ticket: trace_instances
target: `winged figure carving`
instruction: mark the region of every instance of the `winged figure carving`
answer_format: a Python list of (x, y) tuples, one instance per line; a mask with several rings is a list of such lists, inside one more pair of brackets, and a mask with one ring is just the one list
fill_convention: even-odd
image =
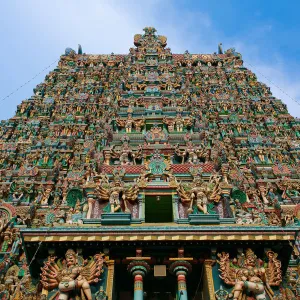
[(267, 299), (265, 295), (268, 295), (270, 299), (273, 299), (274, 293), (271, 288), (273, 286), (279, 286), (282, 280), (281, 263), (277, 258), (278, 254), (268, 250), (266, 254), (267, 258), (267, 263), (264, 265), (262, 260), (258, 259), (257, 257), (251, 249), (247, 249), (244, 255), (242, 255), (237, 259), (229, 259), (229, 253), (222, 252), (218, 254), (219, 260), (219, 265), (220, 277), (225, 283), (234, 287), (230, 296), (235, 300), (241, 299), (245, 293), (251, 294), (255, 299), (260, 300)]
[(141, 159), (142, 157), (142, 146), (140, 145), (137, 150), (132, 150), (132, 149), (128, 144), (127, 142), (124, 142), (120, 150), (116, 150), (114, 144), (110, 150), (111, 157), (114, 159), (119, 159), (121, 165), (129, 165), (133, 164), (136, 165), (136, 160)]
[(122, 210), (121, 205), (120, 199), (122, 199), (124, 204), (124, 211), (126, 212), (130, 212), (129, 207), (128, 209), (127, 201), (134, 202), (137, 200), (139, 192), (139, 188), (137, 184), (134, 184), (130, 186), (125, 186), (125, 184), (120, 180), (115, 180), (115, 181), (108, 184), (103, 185), (99, 185), (96, 190), (98, 196), (100, 200), (105, 201), (109, 201), (110, 207), (110, 212), (114, 213)]
[(200, 177), (195, 177), (192, 185), (183, 185), (181, 182), (178, 186), (177, 191), (181, 201), (184, 203), (191, 203), (188, 210), (189, 214), (193, 212), (193, 206), (196, 205), (197, 209), (201, 212), (205, 214), (209, 214), (208, 204), (214, 202), (218, 202), (221, 197), (220, 195), (221, 191), (219, 181), (218, 179), (211, 178), (210, 182), (204, 182)]
[(49, 256), (43, 267), (41, 269), (41, 283), (44, 289), (48, 291), (57, 290), (53, 298), (59, 295), (59, 300), (68, 300), (70, 292), (74, 292), (79, 291), (81, 299), (92, 300), (92, 294), (90, 285), (97, 283), (100, 279), (101, 274), (105, 271), (103, 268), (105, 261), (103, 254), (97, 254), (89, 260), (85, 260), (80, 256), (77, 255), (74, 250), (70, 249), (66, 252), (64, 261), (58, 260), (56, 262), (56, 256)]

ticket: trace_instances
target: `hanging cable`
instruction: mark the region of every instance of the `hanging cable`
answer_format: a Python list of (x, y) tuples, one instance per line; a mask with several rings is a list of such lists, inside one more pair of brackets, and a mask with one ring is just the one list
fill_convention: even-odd
[(201, 272), (198, 284), (196, 290), (195, 294), (194, 295), (193, 300), (197, 297), (198, 289), (199, 291), (200, 284), (202, 280), (204, 272), (204, 263), (206, 262), (203, 262), (201, 270)]
[[(39, 250), (41, 246), (43, 241), (41, 240), (39, 243), (37, 248), (28, 266), (28, 269), (34, 261)], [(49, 226), (44, 236), (43, 237), (44, 241), (45, 240), (51, 228), (50, 226)]]
[(0, 100), (1, 102), (8, 98), (19, 90), (23, 87), (29, 83), (38, 76), (46, 70), (48, 69), (54, 64), (60, 60), (58, 59), (57, 59), (49, 65), (38, 73), (33, 77), (22, 85), (20, 86), (15, 90)]
[[(281, 91), (284, 94), (300, 106), (300, 102), (299, 102), (288, 94), (282, 89), (267, 77), (257, 69), (256, 68), (257, 73), (258, 73), (266, 79), (271, 84)], [(255, 69), (255, 67), (249, 63), (248, 62), (244, 62), (244, 63), (249, 65), (252, 69)]]
[[(42, 239), (39, 243), (37, 248), (28, 266), (29, 268), (33, 262), (34, 261), (39, 250), (43, 242), (44, 239), (45, 242), (47, 236), (48, 236), (49, 233), (51, 228), (53, 227), (53, 223), (51, 224), (49, 224), (49, 226), (46, 231), (44, 236), (43, 237), (43, 241)], [(55, 212), (58, 209), (59, 205), (58, 203), (53, 209)]]

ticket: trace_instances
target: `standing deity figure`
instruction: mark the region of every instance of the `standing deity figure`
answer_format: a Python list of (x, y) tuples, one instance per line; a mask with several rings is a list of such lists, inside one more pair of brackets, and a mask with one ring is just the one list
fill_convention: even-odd
[(163, 119), (163, 123), (167, 125), (169, 133), (170, 132), (174, 132), (174, 126), (175, 122), (174, 119), (167, 119), (165, 116)]
[(2, 244), (1, 245), (0, 252), (7, 252), (9, 249), (13, 242), (13, 233), (11, 228), (9, 227), (5, 230), (7, 231), (2, 232), (1, 235)]
[(175, 124), (177, 132), (182, 132), (184, 127), (184, 120), (181, 115), (182, 114), (177, 114), (177, 115), (174, 120), (175, 122)]
[(129, 114), (127, 120), (125, 121), (125, 125), (126, 133), (131, 133), (134, 121), (131, 114)]
[(195, 177), (191, 187), (185, 187), (181, 184), (178, 185), (177, 191), (179, 195), (181, 202), (190, 204), (187, 213), (194, 213), (194, 206), (196, 206), (199, 212), (205, 214), (209, 214), (208, 207), (209, 203), (218, 202), (220, 198), (219, 196), (220, 192), (219, 181), (214, 181), (212, 178), (209, 183), (203, 181), (200, 177)]
[(113, 214), (113, 212), (117, 212), (121, 209), (120, 194), (122, 194), (122, 200), (124, 201), (125, 211), (125, 212), (129, 212), (129, 210), (127, 206), (126, 197), (125, 193), (122, 192), (124, 192), (124, 188), (121, 182), (117, 181), (114, 185), (110, 190), (109, 201), (110, 206), (110, 210)]
[(182, 161), (181, 162), (182, 164), (185, 163), (185, 159), (187, 158), (187, 163), (193, 164), (197, 164), (201, 161), (198, 159), (205, 160), (209, 157), (209, 155), (208, 150), (204, 147), (206, 146), (196, 146), (190, 141), (188, 141), (184, 150), (183, 151), (179, 149), (179, 145), (178, 144), (175, 148), (175, 154), (180, 157), (181, 157)]
[(271, 299), (274, 294), (270, 286), (279, 286), (282, 280), (281, 263), (277, 258), (277, 254), (272, 251), (267, 251), (266, 255), (268, 261), (265, 268), (262, 261), (258, 258), (251, 249), (247, 249), (244, 254), (243, 254), (237, 259), (229, 260), (229, 253), (222, 252), (218, 254), (220, 268), (219, 270), (221, 274), (220, 276), (226, 284), (235, 286), (229, 296), (235, 300), (241, 299), (245, 293), (252, 295), (257, 300), (266, 300), (268, 295)]
[(197, 153), (197, 147), (194, 147), (193, 143), (191, 142), (187, 142), (187, 146), (185, 150), (183, 151), (180, 150), (178, 144), (175, 148), (175, 151), (176, 155), (182, 158), (182, 159), (181, 163), (183, 164), (186, 157), (187, 155), (188, 157), (188, 163), (195, 164), (199, 163), (199, 161)]
[(134, 119), (133, 119), (131, 114), (128, 114), (128, 116), (126, 120), (122, 120), (118, 118), (117, 117), (116, 122), (119, 127), (123, 127), (124, 128), (125, 126), (126, 133), (131, 133), (133, 125), (134, 125)]
[(140, 145), (136, 151), (133, 151), (132, 149), (127, 142), (124, 142), (120, 150), (115, 150), (115, 146), (113, 146), (110, 150), (111, 157), (114, 159), (119, 159), (120, 164), (123, 165), (129, 165), (134, 164), (135, 166), (137, 158), (138, 159), (141, 159), (142, 155), (142, 148)]
[(118, 126), (118, 127), (125, 128), (126, 133), (130, 133), (132, 132), (132, 128), (135, 127), (135, 129), (138, 133), (139, 132), (141, 131), (141, 127), (144, 126), (145, 122), (145, 120), (143, 116), (141, 119), (134, 119), (132, 118), (132, 114), (129, 113), (127, 119), (125, 120), (121, 120), (123, 119), (116, 118), (116, 122)]
[(197, 207), (200, 212), (202, 211), (205, 214), (209, 213), (208, 212), (207, 206), (208, 202), (208, 199), (205, 193), (206, 192), (206, 188), (204, 187), (197, 187), (192, 190), (191, 199), (192, 199), (191, 204), (188, 210), (189, 214), (193, 212), (193, 207), (192, 209), (193, 202), (196, 202)]
[(54, 262), (56, 257), (50, 256), (42, 268), (41, 281), (44, 289), (50, 291), (57, 289), (56, 296), (59, 295), (57, 300), (68, 300), (70, 292), (80, 292), (80, 299), (92, 300), (92, 294), (90, 284), (98, 282), (103, 269), (104, 260), (103, 255), (99, 254), (95, 255), (91, 260), (87, 261), (80, 257), (70, 248), (65, 255), (65, 261), (63, 264)]
[[(99, 185), (96, 190), (98, 196), (100, 200), (109, 202), (109, 208), (106, 212), (114, 213), (123, 211), (130, 214), (130, 210), (128, 207), (128, 202), (134, 202), (138, 199), (139, 188), (137, 184), (130, 186), (125, 186), (123, 182), (118, 178), (114, 178), (114, 181), (108, 184), (103, 185)], [(122, 207), (122, 202), (124, 206), (124, 210)]]

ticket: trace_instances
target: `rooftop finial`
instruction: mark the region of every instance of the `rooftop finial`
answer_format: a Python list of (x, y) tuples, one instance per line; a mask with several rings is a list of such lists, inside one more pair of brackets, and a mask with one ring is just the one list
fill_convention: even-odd
[(79, 55), (83, 54), (82, 49), (82, 47), (79, 43), (78, 45), (78, 54), (81, 54)]
[(218, 48), (218, 54), (223, 54), (222, 43), (219, 43)]

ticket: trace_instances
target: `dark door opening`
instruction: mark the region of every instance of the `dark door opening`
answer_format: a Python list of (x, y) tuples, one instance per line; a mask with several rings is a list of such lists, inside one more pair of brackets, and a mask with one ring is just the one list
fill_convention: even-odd
[(134, 284), (133, 277), (128, 273), (126, 264), (118, 264), (115, 266), (114, 287), (114, 293), (115, 297), (113, 297), (113, 299), (118, 300), (132, 300), (133, 298), (133, 294)]
[(169, 274), (165, 277), (160, 278), (156, 277), (155, 277), (151, 274), (151, 275), (146, 277), (144, 281), (144, 299), (147, 300), (174, 300), (176, 297), (176, 292), (177, 282), (175, 277), (170, 274)]
[(173, 220), (172, 199), (172, 195), (154, 196), (147, 196), (146, 194), (145, 201), (145, 222), (150, 223), (163, 223), (172, 222)]

